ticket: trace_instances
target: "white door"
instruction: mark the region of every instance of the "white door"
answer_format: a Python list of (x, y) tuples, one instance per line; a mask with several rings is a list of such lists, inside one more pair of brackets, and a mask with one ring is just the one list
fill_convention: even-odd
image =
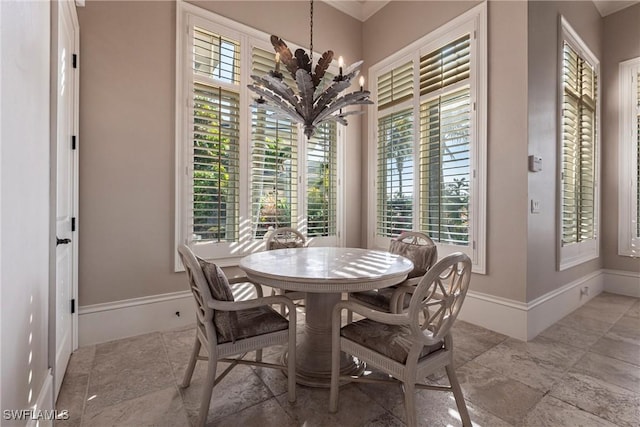
[(77, 81), (77, 62), (75, 58), (78, 27), (75, 6), (72, 2), (62, 0), (58, 2), (57, 86), (56, 91), (57, 109), (56, 122), (57, 126), (56, 197), (56, 235), (57, 239), (56, 254), (56, 315), (55, 396), (57, 397), (71, 353), (74, 348), (74, 317), (78, 314), (71, 314), (75, 304), (76, 255), (78, 234), (75, 230), (77, 175)]

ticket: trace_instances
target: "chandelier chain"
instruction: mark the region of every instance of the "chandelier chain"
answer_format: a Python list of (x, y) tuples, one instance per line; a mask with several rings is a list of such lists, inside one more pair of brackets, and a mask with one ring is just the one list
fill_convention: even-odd
[(309, 56), (310, 58), (312, 64), (313, 62), (313, 13), (314, 11), (313, 0), (310, 0), (310, 48)]

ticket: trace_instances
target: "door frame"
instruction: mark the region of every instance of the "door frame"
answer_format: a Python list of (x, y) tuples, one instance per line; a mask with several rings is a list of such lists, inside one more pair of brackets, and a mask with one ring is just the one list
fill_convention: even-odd
[(77, 55), (76, 66), (71, 80), (73, 84), (73, 133), (76, 137), (76, 147), (73, 151), (72, 162), (73, 174), (72, 195), (73, 205), (73, 216), (76, 222), (76, 227), (72, 234), (72, 266), (71, 297), (76, 301), (75, 310), (72, 314), (71, 334), (72, 340), (72, 352), (78, 348), (78, 260), (79, 214), (78, 210), (79, 194), (79, 87), (79, 24), (74, 0), (57, 0), (51, 2), (50, 25), (51, 23), (50, 80), (50, 200), (49, 237), (50, 242), (49, 261), (49, 288), (48, 363), (53, 372), (54, 378), (52, 396), (55, 404), (58, 391), (55, 387), (57, 375), (65, 375), (56, 371), (56, 362), (57, 344), (56, 340), (57, 310), (56, 244), (57, 232), (57, 185), (58, 103), (57, 89), (58, 83), (58, 68), (60, 55), (58, 42), (59, 32), (58, 24), (60, 13), (69, 14), (74, 28), (73, 52)]

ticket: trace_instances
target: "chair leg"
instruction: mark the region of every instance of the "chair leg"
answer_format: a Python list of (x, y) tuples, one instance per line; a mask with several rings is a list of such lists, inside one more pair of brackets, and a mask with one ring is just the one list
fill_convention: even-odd
[(329, 410), (333, 413), (337, 412), (338, 408), (339, 379), (340, 377), (340, 337), (336, 334), (332, 334), (331, 373)]
[(458, 410), (464, 427), (471, 427), (472, 425), (461, 388), (456, 375), (453, 365), (448, 365), (445, 367), (448, 377), (455, 399)]
[(407, 422), (408, 427), (417, 427), (417, 420), (415, 398), (415, 384), (411, 383), (403, 382), (405, 402), (405, 407)]
[(287, 354), (288, 392), (288, 398), (289, 402), (296, 402), (296, 333), (295, 327), (290, 327), (289, 331), (288, 356)]
[(199, 413), (199, 417), (197, 425), (200, 427), (205, 427), (206, 422), (216, 376), (217, 360), (217, 355), (213, 354), (209, 354), (209, 357), (207, 369), (207, 374), (206, 381), (201, 400), (201, 404)]
[(188, 364), (186, 369), (182, 384), (183, 388), (189, 387), (190, 383), (201, 347), (200, 341), (197, 335), (196, 336), (195, 341), (191, 356)]

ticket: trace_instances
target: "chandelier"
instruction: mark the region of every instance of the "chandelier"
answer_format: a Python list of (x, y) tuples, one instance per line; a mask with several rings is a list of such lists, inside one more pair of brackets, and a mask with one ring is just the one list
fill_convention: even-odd
[[(330, 50), (324, 52), (312, 72), (313, 54), (313, 0), (310, 0), (310, 40), (309, 55), (302, 49), (297, 49), (294, 55), (280, 37), (272, 35), (270, 39), (275, 51), (275, 69), (262, 76), (251, 75), (254, 83), (247, 85), (249, 89), (259, 95), (254, 106), (263, 108), (272, 112), (276, 118), (285, 118), (304, 125), (304, 133), (309, 139), (315, 133), (316, 127), (325, 122), (336, 122), (347, 126), (346, 116), (363, 113), (360, 110), (343, 111), (344, 108), (352, 105), (373, 104), (369, 99), (370, 92), (364, 89), (364, 76), (359, 79), (360, 90), (342, 95), (343, 91), (351, 85), (351, 80), (358, 76), (363, 61), (359, 61), (346, 68), (343, 73), (343, 64), (342, 57), (339, 58), (339, 73), (326, 87), (318, 89), (328, 68), (332, 62), (334, 53)], [(294, 79), (297, 88), (290, 88), (280, 71), (281, 62)]]

